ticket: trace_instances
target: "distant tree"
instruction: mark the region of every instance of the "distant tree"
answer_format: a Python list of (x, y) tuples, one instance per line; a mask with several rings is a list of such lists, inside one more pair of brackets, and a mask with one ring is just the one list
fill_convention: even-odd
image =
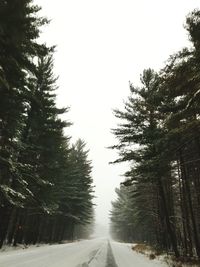
[(134, 235), (133, 233), (135, 221), (134, 210), (135, 208), (133, 204), (132, 192), (132, 188), (130, 187), (121, 186), (120, 189), (116, 189), (117, 196), (117, 200), (112, 202), (112, 209), (110, 213), (111, 224), (111, 228), (110, 231), (113, 237), (114, 238), (119, 240), (128, 242), (132, 242), (133, 237)]

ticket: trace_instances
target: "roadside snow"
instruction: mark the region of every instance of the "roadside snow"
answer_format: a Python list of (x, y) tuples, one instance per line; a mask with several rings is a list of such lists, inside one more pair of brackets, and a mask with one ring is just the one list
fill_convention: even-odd
[(132, 266), (141, 267), (165, 267), (169, 266), (167, 264), (156, 259), (152, 260), (150, 260), (145, 256), (136, 252), (131, 249), (132, 244), (121, 243), (112, 241), (111, 244), (112, 249), (115, 260), (118, 267), (134, 267)]
[(19, 244), (16, 246), (9, 246), (5, 245), (7, 246), (4, 245), (0, 250), (0, 256), (1, 254), (1, 253), (10, 252), (21, 250), (23, 250), (33, 248), (31, 249), (36, 248), (43, 246), (47, 246), (47, 244), (43, 244), (29, 245), (23, 245)]

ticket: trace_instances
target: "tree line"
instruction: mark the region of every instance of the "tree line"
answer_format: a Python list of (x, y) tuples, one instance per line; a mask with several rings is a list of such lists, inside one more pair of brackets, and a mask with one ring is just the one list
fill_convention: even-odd
[(130, 168), (125, 174), (125, 180), (117, 191), (117, 200), (112, 203), (111, 218), (111, 232), (114, 238), (126, 241), (146, 242), (162, 251), (173, 252), (176, 256), (195, 257), (200, 258), (200, 10), (194, 10), (187, 16), (185, 27), (188, 33), (190, 44), (190, 48), (185, 48), (170, 56), (163, 69), (158, 72), (150, 69), (143, 70), (140, 87), (130, 84), (130, 95), (124, 105), (124, 110), (114, 110), (115, 116), (121, 121), (113, 132), (119, 143), (111, 148), (119, 150), (119, 157), (114, 163), (130, 161)]
[(56, 104), (56, 78), (53, 72), (53, 59), (54, 47), (50, 47), (39, 41), (41, 26), (50, 23), (47, 19), (38, 16), (39, 7), (30, 0), (9, 0), (0, 2), (0, 248), (5, 244), (15, 245), (19, 243), (32, 244), (43, 242), (58, 242), (68, 239), (87, 237), (92, 228), (94, 213), (92, 200), (93, 196), (93, 189), (91, 173), (92, 168), (84, 140), (79, 140), (74, 144), (70, 144), (70, 138), (64, 134), (64, 130), (72, 124), (62, 120), (60, 116), (67, 112), (69, 108), (58, 108)]

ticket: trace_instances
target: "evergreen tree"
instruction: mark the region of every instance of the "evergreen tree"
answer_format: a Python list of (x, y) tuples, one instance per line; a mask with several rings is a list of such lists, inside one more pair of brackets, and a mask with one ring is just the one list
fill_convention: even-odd
[(39, 34), (39, 27), (47, 22), (45, 19), (37, 18), (36, 14), (39, 8), (32, 5), (31, 1), (23, 1), (1, 1), (0, 6), (0, 96), (0, 167), (1, 171), (0, 176), (0, 196), (1, 200), (0, 213), (0, 248), (3, 241), (11, 210), (11, 205), (19, 206), (23, 206), (25, 196), (15, 190), (15, 183), (21, 183), (21, 178), (19, 172), (18, 154), (21, 148), (21, 144), (20, 139), (23, 126), (23, 117), (26, 109), (25, 98), (27, 89), (26, 82), (27, 74), (33, 71), (34, 65), (31, 59), (40, 53), (45, 53), (48, 49), (43, 45), (38, 45), (35, 41)]
[[(37, 42), (40, 32), (40, 27), (49, 22), (45, 19), (37, 17), (37, 12), (41, 9), (34, 5), (31, 0), (12, 0), (0, 2), (0, 109), (0, 248), (4, 242), (8, 244), (46, 242), (59, 242), (69, 237), (73, 237), (74, 225), (91, 223), (93, 216), (91, 167), (87, 157), (87, 153), (84, 149), (85, 144), (81, 141), (71, 148), (69, 142), (71, 138), (64, 136), (64, 128), (71, 124), (60, 119), (61, 115), (69, 110), (64, 108), (60, 109), (56, 104), (56, 79), (53, 74), (53, 49)], [(84, 227), (77, 232), (83, 236)]]
[[(162, 242), (162, 246), (168, 247), (168, 241), (173, 247), (173, 249), (177, 256), (179, 255), (177, 247), (175, 232), (170, 222), (170, 216), (171, 216), (166, 195), (167, 180), (166, 179), (169, 175), (168, 162), (162, 161), (162, 149), (160, 146), (160, 141), (163, 135), (162, 122), (162, 117), (158, 111), (158, 104), (160, 100), (160, 97), (158, 92), (160, 79), (158, 75), (153, 70), (149, 69), (144, 71), (141, 77), (142, 88), (134, 88), (132, 84), (130, 87), (131, 91), (131, 96), (125, 104), (125, 111), (123, 112), (116, 110), (114, 115), (126, 121), (117, 129), (113, 131), (120, 141), (118, 148), (122, 151), (120, 154), (122, 161), (127, 160), (132, 161), (134, 165), (133, 170), (126, 174), (131, 177), (131, 180), (138, 183), (137, 187), (138, 189), (149, 188), (150, 190), (143, 195), (143, 205), (148, 208), (151, 200), (151, 204), (150, 211), (155, 208), (157, 212), (154, 215), (153, 212), (148, 212), (152, 227), (155, 220), (153, 217), (156, 214), (158, 223), (154, 227), (159, 228), (160, 225), (165, 240)], [(139, 149), (133, 149), (136, 145)], [(155, 194), (156, 198), (153, 197)], [(145, 207), (144, 212), (146, 211)]]
[[(129, 218), (130, 222), (140, 221), (141, 225), (133, 224), (133, 238), (139, 240), (136, 233), (140, 233), (139, 241), (146, 241), (155, 246), (168, 251), (173, 251), (177, 257), (181, 254), (190, 257), (195, 256), (200, 257), (199, 206), (200, 208), (199, 194), (200, 190), (199, 183), (199, 107), (199, 40), (200, 14), (199, 10), (194, 10), (187, 18), (185, 26), (189, 33), (189, 37), (193, 46), (189, 49), (185, 48), (171, 57), (164, 69), (160, 71), (159, 75), (154, 75), (151, 70), (144, 71), (142, 78), (143, 87), (135, 88), (131, 85), (131, 96), (125, 104), (125, 111), (115, 111), (115, 115), (124, 121), (113, 133), (119, 138), (119, 145), (112, 147), (119, 149), (120, 158), (116, 162), (127, 160), (131, 162), (131, 168), (126, 174), (127, 179), (124, 184), (133, 188), (133, 198), (132, 202), (133, 212), (133, 219)], [(114, 202), (113, 210), (117, 209)], [(113, 214), (115, 220), (115, 213)]]

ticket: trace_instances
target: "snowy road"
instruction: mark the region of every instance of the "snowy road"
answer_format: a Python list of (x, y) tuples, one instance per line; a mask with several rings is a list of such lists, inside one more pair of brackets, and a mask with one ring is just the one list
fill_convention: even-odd
[(166, 267), (166, 265), (156, 260), (151, 261), (144, 256), (136, 253), (132, 251), (130, 245), (116, 242), (109, 241), (106, 239), (95, 239), (93, 240), (81, 241), (68, 244), (37, 247), (33, 247), (28, 249), (6, 252), (0, 252), (0, 267), (135, 267)]

